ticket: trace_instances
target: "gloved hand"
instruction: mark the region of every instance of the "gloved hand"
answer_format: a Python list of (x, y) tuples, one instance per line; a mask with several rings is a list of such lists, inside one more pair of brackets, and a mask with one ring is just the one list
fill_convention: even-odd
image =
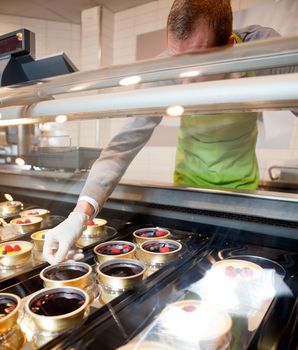
[(77, 260), (83, 256), (80, 251), (76, 249), (72, 249), (84, 230), (85, 230), (87, 226), (87, 222), (89, 217), (85, 214), (80, 212), (71, 212), (68, 218), (47, 233), (46, 232), (43, 253), (43, 258), (51, 264), (57, 264), (63, 261), (68, 260)]

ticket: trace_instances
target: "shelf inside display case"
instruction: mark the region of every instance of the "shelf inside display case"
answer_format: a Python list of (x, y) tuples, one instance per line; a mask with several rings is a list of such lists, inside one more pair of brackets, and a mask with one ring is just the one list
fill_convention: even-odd
[[(229, 343), (230, 349), (262, 348), (270, 342), (278, 347), (282, 346), (285, 339), (291, 343), (291, 325), (295, 324), (294, 307), (298, 285), (296, 268), (298, 257), (298, 253), (292, 240), (287, 238), (264, 236), (258, 235), (265, 227), (269, 226), (269, 222), (255, 218), (253, 226), (242, 217), (241, 225), (235, 226), (235, 215), (227, 219), (228, 215), (217, 218), (221, 220), (221, 225), (206, 211), (205, 222), (176, 219), (142, 213), (138, 211), (120, 211), (105, 208), (101, 214), (108, 224), (116, 228), (118, 232), (112, 239), (134, 242), (133, 232), (150, 230), (154, 227), (169, 229), (174, 239), (182, 243), (183, 249), (180, 258), (148, 276), (142, 283), (132, 290), (114, 295), (109, 302), (105, 303), (99, 298), (95, 301), (85, 322), (78, 327), (78, 332), (73, 330), (62, 334), (49, 334), (34, 339), (41, 345), (49, 340), (42, 348), (47, 349), (57, 348), (64, 349), (71, 347), (75, 349), (115, 349), (126, 344), (129, 350), (131, 345), (141, 348), (148, 343), (173, 348), (185, 349), (198, 339), (192, 339), (190, 334), (184, 339), (184, 333), (175, 332), (175, 345), (171, 333), (179, 324), (169, 325), (165, 320), (170, 308), (174, 305), (174, 313), (183, 311), (184, 306), (188, 313), (195, 308), (206, 310), (205, 305), (200, 305), (203, 301), (218, 307), (216, 301), (224, 305), (225, 284), (221, 285), (207, 278), (213, 267), (222, 262), (229, 264), (224, 268), (232, 275), (222, 277), (240, 279), (251, 278), (251, 270), (257, 266), (262, 271), (266, 271), (261, 280), (255, 280), (252, 289), (248, 288), (250, 284), (245, 281), (245, 295), (249, 297), (244, 299), (239, 284), (237, 291), (240, 301), (238, 307), (228, 305), (225, 310), (221, 309), (219, 318), (231, 320), (231, 325), (219, 338)], [(5, 287), (0, 291), (13, 293), (25, 298), (44, 287), (38, 273), (44, 265), (31, 272), (31, 276), (19, 274), (18, 278), (5, 281)], [(85, 255), (84, 262), (92, 266), (94, 272), (97, 266), (93, 250), (97, 242), (84, 248)], [(296, 230), (295, 225), (279, 226), (271, 220), (272, 232), (279, 229), (282, 237), (283, 230), (295, 234)], [(60, 214), (71, 210), (72, 204), (59, 202), (59, 210)], [(234, 260), (242, 262), (243, 266), (233, 266)], [(31, 199), (33, 204), (38, 205), (39, 198)], [(180, 211), (181, 215), (189, 210), (181, 207)], [(58, 208), (58, 203), (51, 202), (53, 207)], [(160, 215), (163, 209), (171, 210), (159, 206)], [(27, 350), (33, 346), (27, 342)], [(148, 213), (151, 206), (145, 205)], [(268, 288), (261, 288), (265, 283)], [(181, 348), (181, 342), (186, 341)]]

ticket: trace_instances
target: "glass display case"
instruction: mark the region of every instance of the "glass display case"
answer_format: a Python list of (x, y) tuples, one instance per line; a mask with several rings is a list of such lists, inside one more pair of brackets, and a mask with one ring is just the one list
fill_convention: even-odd
[[(166, 349), (295, 349), (297, 344), (298, 232), (298, 206), (297, 187), (292, 183), (288, 192), (270, 191), (262, 187), (254, 191), (179, 187), (166, 184), (151, 183), (145, 178), (120, 182), (97, 217), (91, 220), (76, 245), (85, 253), (80, 262), (71, 262), (49, 267), (42, 257), (44, 234), (64, 220), (73, 209), (93, 162), (100, 154), (100, 149), (51, 144), (44, 146), (40, 142), (44, 123), (120, 117), (157, 117), (161, 115), (204, 114), (208, 118), (211, 114), (277, 110), (298, 110), (298, 39), (293, 36), (200, 53), (140, 62), (130, 65), (110, 67), (91, 72), (81, 72), (1, 88), (0, 93), (3, 141), (0, 170), (1, 189), (0, 266), (0, 349)], [(161, 164), (153, 163), (157, 170)]]

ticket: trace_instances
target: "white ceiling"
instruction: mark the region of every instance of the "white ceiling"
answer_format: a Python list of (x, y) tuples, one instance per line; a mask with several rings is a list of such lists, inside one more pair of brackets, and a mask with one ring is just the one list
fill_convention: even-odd
[(5, 14), (15, 16), (30, 17), (63, 22), (76, 23), (80, 23), (81, 19), (81, 11), (85, 9), (100, 5), (105, 7), (113, 12), (117, 12), (140, 5), (151, 2), (153, 0), (0, 0), (0, 14)]

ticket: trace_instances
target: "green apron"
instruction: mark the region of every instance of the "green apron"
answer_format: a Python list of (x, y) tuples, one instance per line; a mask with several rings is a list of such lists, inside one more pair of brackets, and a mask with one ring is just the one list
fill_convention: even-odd
[[(174, 175), (174, 182), (176, 185), (192, 187), (223, 188), (240, 189), (254, 189), (258, 188), (259, 178), (258, 165), (255, 152), (255, 148), (257, 139), (257, 113), (252, 112), (248, 113), (229, 113), (209, 115), (189, 116), (182, 116), (176, 154), (176, 163)], [(234, 36), (238, 43), (240, 38)]]
[(174, 175), (174, 183), (178, 185), (196, 187), (246, 189), (256, 189), (258, 185), (258, 167), (255, 152), (255, 148), (257, 137), (257, 113), (228, 113), (224, 114), (193, 116), (185, 116), (181, 118), (181, 123), (177, 148), (176, 159), (176, 165)]

